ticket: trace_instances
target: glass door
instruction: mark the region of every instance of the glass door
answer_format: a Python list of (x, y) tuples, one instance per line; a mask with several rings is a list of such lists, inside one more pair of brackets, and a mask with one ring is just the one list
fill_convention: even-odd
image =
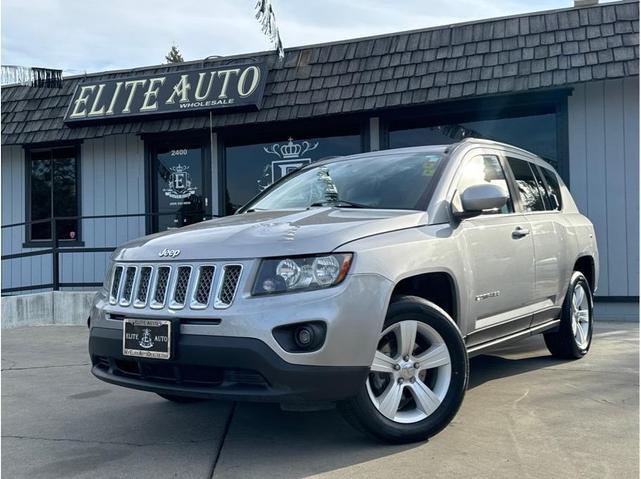
[(152, 216), (151, 224), (153, 232), (176, 228), (199, 222), (207, 218), (209, 212), (210, 170), (206, 147), (202, 143), (172, 142), (154, 145), (151, 149), (152, 201), (152, 212), (159, 214)]

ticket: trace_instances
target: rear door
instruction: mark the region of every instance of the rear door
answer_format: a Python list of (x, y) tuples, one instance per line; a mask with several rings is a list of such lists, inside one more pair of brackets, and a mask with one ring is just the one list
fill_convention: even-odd
[[(564, 254), (567, 249), (567, 238), (560, 213), (561, 207), (561, 198), (555, 173), (549, 170), (544, 174), (538, 166), (522, 157), (508, 156), (507, 160), (519, 190), (522, 207), (531, 231), (534, 248), (534, 269), (533, 306), (535, 310), (532, 322), (532, 327), (558, 317), (559, 294), (565, 290)], [(553, 185), (548, 186), (547, 180)]]
[(466, 188), (475, 184), (489, 183), (498, 185), (510, 193), (510, 199), (504, 209), (461, 220), (455, 229), (455, 234), (460, 235), (461, 253), (465, 259), (469, 280), (464, 293), (468, 299), (469, 308), (468, 313), (473, 319), (473, 329), (468, 336), (467, 343), (471, 346), (525, 329), (529, 326), (531, 314), (528, 308), (532, 300), (532, 285), (534, 280), (532, 236), (528, 234), (527, 221), (522, 213), (515, 211), (514, 190), (509, 187), (505, 172), (505, 166), (499, 153), (492, 150), (475, 150), (469, 152), (454, 180), (455, 192), (452, 201), (454, 209), (460, 208), (460, 195)]

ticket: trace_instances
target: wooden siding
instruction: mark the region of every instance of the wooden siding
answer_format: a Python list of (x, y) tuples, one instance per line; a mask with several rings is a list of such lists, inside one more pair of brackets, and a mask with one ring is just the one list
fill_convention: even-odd
[[(20, 146), (2, 146), (0, 163), (2, 179), (1, 185), (2, 191), (2, 225), (25, 222), (25, 149)], [(51, 282), (51, 255), (45, 255), (2, 261), (2, 288), (8, 287)], [(35, 249), (23, 249), (22, 245), (25, 241), (25, 230), (24, 226), (2, 229), (2, 255), (30, 251)]]
[(594, 224), (600, 252), (600, 267), (599, 296), (639, 296), (639, 81), (637, 77), (623, 79), (589, 83), (577, 86), (569, 100), (569, 152), (570, 188), (580, 210), (589, 217)]
[[(85, 141), (82, 145), (80, 163), (81, 183), (80, 187), (82, 216), (145, 213), (144, 142), (135, 135), (119, 135)], [(2, 225), (25, 221), (25, 162), (24, 149), (18, 146), (2, 147)], [(118, 219), (92, 219), (82, 220), (81, 239), (87, 247), (113, 247), (145, 234), (145, 218), (122, 218)], [(2, 261), (2, 287), (7, 288), (47, 283), (51, 282), (51, 254), (34, 257)], [(109, 253), (76, 253), (60, 255), (60, 282), (101, 282), (104, 275)], [(2, 255), (29, 251), (22, 248), (25, 238), (24, 226), (2, 230)]]

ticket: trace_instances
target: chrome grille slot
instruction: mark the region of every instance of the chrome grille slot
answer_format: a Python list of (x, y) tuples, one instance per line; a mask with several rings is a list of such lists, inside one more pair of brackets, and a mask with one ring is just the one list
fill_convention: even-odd
[(118, 295), (120, 287), (121, 277), (122, 279), (123, 267), (118, 265), (114, 270), (111, 288), (110, 301), (112, 304), (116, 304), (118, 299)]
[(220, 309), (229, 307), (234, 299), (241, 275), (242, 269), (242, 265), (235, 264), (237, 265), (225, 265), (223, 268), (223, 273), (222, 278), (220, 281), (218, 290), (214, 304), (214, 307)]
[(173, 294), (173, 298), (169, 307), (176, 308), (180, 308), (184, 307), (185, 301), (187, 294), (191, 272), (191, 266), (181, 266), (177, 268), (176, 279)]
[(162, 308), (164, 305), (169, 282), (170, 274), (170, 267), (166, 266), (162, 266), (157, 269), (156, 281), (153, 299), (151, 306), (154, 308)]
[(152, 267), (146, 266), (141, 268), (138, 282), (138, 286), (136, 296), (134, 302), (134, 306), (139, 307), (144, 307), (147, 301), (147, 298), (150, 287), (152, 272)]
[(200, 308), (204, 308), (208, 305), (213, 283), (215, 271), (215, 266), (210, 265), (199, 266), (196, 284), (193, 295), (191, 307), (196, 309)]
[(125, 273), (125, 277), (120, 300), (120, 304), (124, 306), (129, 305), (131, 302), (133, 287), (137, 269), (136, 267), (127, 267)]
[[(169, 309), (177, 311), (187, 308), (194, 310), (204, 310), (208, 308), (225, 309), (231, 306), (239, 290), (243, 272), (243, 263), (213, 262), (164, 262), (159, 264), (149, 263), (118, 263), (114, 265), (109, 291), (109, 303), (120, 308), (136, 308), (140, 314), (147, 308), (155, 310)], [(113, 312), (113, 314), (127, 314), (127, 311)]]

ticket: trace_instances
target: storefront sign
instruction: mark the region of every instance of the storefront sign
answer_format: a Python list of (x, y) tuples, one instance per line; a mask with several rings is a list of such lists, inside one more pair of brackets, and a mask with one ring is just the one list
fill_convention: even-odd
[(70, 123), (84, 121), (134, 117), (139, 116), (248, 106), (258, 108), (262, 100), (267, 72), (264, 64), (253, 64), (220, 67), (142, 76), (131, 78), (82, 82), (77, 86), (65, 116), (65, 122)]

